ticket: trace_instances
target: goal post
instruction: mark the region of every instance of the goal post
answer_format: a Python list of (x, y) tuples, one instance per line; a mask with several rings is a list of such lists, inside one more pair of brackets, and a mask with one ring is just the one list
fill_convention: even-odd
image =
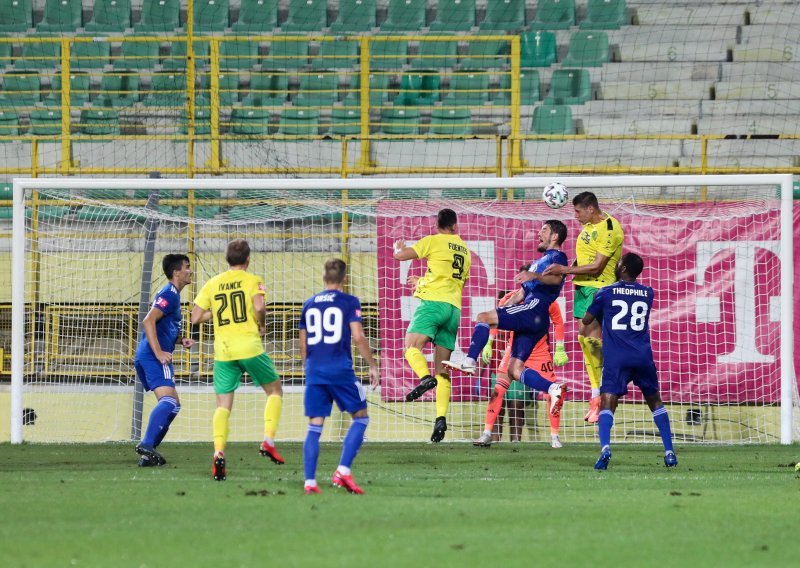
[[(541, 202), (541, 188), (555, 180), (567, 185), (572, 195), (584, 189), (596, 192), (604, 210), (619, 218), (626, 232), (625, 248), (645, 256), (643, 280), (657, 290), (652, 339), (666, 400), (682, 441), (735, 443), (779, 441), (786, 445), (799, 438), (793, 331), (794, 218), (792, 176), (780, 174), (753, 175), (530, 177), (496, 178), (211, 179), (36, 178), (14, 180), (12, 267), (11, 442), (107, 440), (129, 439), (134, 375), (130, 347), (138, 341), (130, 289), (147, 289), (140, 276), (143, 230), (147, 218), (162, 221), (166, 236), (156, 249), (156, 260), (167, 252), (190, 252), (198, 284), (223, 268), (223, 244), (236, 236), (250, 239), (257, 270), (268, 281), (268, 309), (279, 315), (271, 322), (266, 346), (284, 375), (288, 399), (278, 438), (303, 439), (302, 375), (296, 342), (296, 303), (320, 284), (321, 262), (331, 256), (344, 256), (351, 268), (351, 291), (371, 306), (370, 340), (379, 353), (384, 380), (379, 392), (369, 394), (372, 441), (427, 440), (432, 410), (429, 395), (415, 404), (399, 401), (414, 378), (403, 359), (402, 340), (414, 302), (401, 279), (422, 265), (391, 262), (388, 244), (394, 237), (412, 241), (432, 232), (436, 210), (450, 206), (459, 214), (460, 229), (476, 260), (466, 291), (457, 349), (466, 349), (474, 315), (492, 305), (498, 291), (510, 287), (515, 267), (536, 255), (530, 231), (548, 217), (565, 220), (571, 233), (564, 249), (572, 259), (577, 226), (570, 206), (552, 211)], [(205, 329), (200, 350), (175, 358), (183, 409), (170, 440), (206, 440), (210, 429), (210, 329)], [(466, 440), (481, 432), (490, 368), (479, 380), (455, 380), (448, 440)], [(579, 351), (571, 344), (569, 366), (556, 371), (568, 381), (575, 396), (561, 423), (567, 441), (593, 441), (595, 432), (581, 421), (588, 388)], [(652, 424), (639, 404), (621, 405), (620, 438), (632, 441), (652, 441)], [(263, 397), (244, 386), (234, 414), (256, 426), (263, 408)], [(129, 268), (126, 282), (102, 281), (96, 263)], [(574, 343), (575, 327), (571, 312), (572, 283), (564, 286), (568, 343)], [(135, 193), (159, 190), (165, 207), (148, 211)], [(39, 421), (23, 425), (28, 400)], [(541, 406), (531, 400), (526, 412), (541, 420)], [(154, 271), (151, 293), (164, 278)], [(189, 306), (192, 298), (184, 291), (183, 302)]]

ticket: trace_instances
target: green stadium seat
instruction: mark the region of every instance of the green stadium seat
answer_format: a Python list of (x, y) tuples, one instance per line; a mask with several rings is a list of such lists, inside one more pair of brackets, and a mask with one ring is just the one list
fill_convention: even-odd
[(427, 69), (450, 68), (454, 67), (457, 61), (457, 51), (458, 45), (456, 41), (420, 41), (419, 56), (411, 59), (411, 67), (419, 69)]
[[(19, 114), (11, 110), (5, 110), (0, 107), (0, 137), (17, 136), (20, 134), (20, 123)], [(4, 196), (5, 196), (5, 192), (0, 192)], [(3, 140), (4, 143), (9, 140)], [(1, 190), (4, 186), (0, 186)]]
[[(389, 99), (389, 95), (390, 75), (382, 73), (377, 73), (369, 75), (369, 107), (375, 107), (382, 106), (388, 103)], [(352, 83), (348, 95), (345, 100), (345, 105), (350, 106), (360, 106), (360, 92), (361, 78), (359, 74), (355, 74), (352, 79)]]
[(306, 39), (296, 41), (273, 41), (270, 45), (269, 55), (264, 57), (261, 62), (263, 70), (296, 69), (304, 68), (308, 63), (308, 57), (309, 43)]
[(481, 106), (489, 100), (489, 92), (490, 76), (488, 73), (476, 72), (462, 72), (451, 75), (450, 80), (449, 93), (443, 98), (443, 106)]
[(14, 67), (17, 70), (34, 70), (51, 69), (60, 66), (60, 59), (61, 47), (58, 41), (45, 42), (40, 42), (23, 43), (21, 55), (15, 60)]
[(376, 25), (376, 0), (339, 0), (339, 6), (338, 15), (335, 21), (330, 25), (330, 32), (337, 34), (353, 34), (367, 32), (371, 31)]
[(72, 33), (76, 32), (78, 28), (83, 27), (82, 10), (82, 0), (46, 0), (44, 8), (44, 14), (43, 19), (36, 27), (37, 32)]
[(504, 32), (515, 33), (524, 27), (525, 23), (525, 0), (488, 0), (487, 2), (485, 18), (479, 26), (480, 32)]
[[(207, 136), (211, 134), (211, 111), (207, 108), (195, 108), (195, 121), (194, 125), (195, 131), (195, 135), (202, 136)], [(188, 134), (188, 123), (187, 116), (182, 115), (180, 119), (180, 127), (179, 132), (184, 135)]]
[(282, 73), (251, 73), (250, 78), (250, 85), (249, 92), (242, 101), (242, 106), (253, 106), (257, 107), (272, 106), (279, 106), (284, 104), (288, 96), (289, 86), (289, 76)]
[(316, 136), (319, 132), (320, 115), (318, 110), (314, 109), (304, 109), (290, 108), (283, 111), (280, 117), (278, 129), (278, 134), (289, 136)]
[(123, 70), (142, 69), (153, 69), (159, 60), (159, 42), (155, 41), (123, 41), (121, 48), (121, 55), (114, 60), (113, 68)]
[(527, 32), (520, 35), (521, 51), (521, 67), (548, 67), (557, 62), (557, 46), (555, 32), (536, 30), (538, 31)]
[[(240, 77), (238, 73), (234, 71), (233, 72), (222, 70), (219, 75), (219, 104), (222, 106), (231, 106), (238, 102), (240, 90), (239, 87)], [(200, 76), (200, 88), (198, 92), (199, 98), (210, 105), (211, 73), (205, 73)]]
[(30, 115), (30, 122), (31, 126), (30, 131), (31, 135), (38, 136), (49, 136), (61, 134), (61, 127), (62, 117), (60, 109), (53, 109), (48, 108), (44, 109), (34, 109)]
[(198, 219), (212, 219), (216, 217), (221, 213), (222, 209), (220, 206), (206, 205), (199, 205), (194, 207), (194, 217)]
[(257, 41), (224, 41), (220, 43), (220, 69), (251, 69), (258, 63), (259, 57), (259, 46)]
[(278, 8), (279, 0), (242, 0), (240, 7), (238, 19), (231, 27), (232, 31), (237, 34), (248, 33), (271, 33), (274, 28), (278, 26)]
[(338, 74), (334, 73), (319, 73), (317, 74), (300, 75), (299, 92), (295, 97), (293, 103), (296, 106), (311, 107), (317, 107), (332, 106), (338, 99), (338, 89), (339, 85)]
[(401, 108), (384, 108), (381, 112), (381, 125), (380, 129), (383, 133), (391, 135), (414, 135), (419, 134), (420, 120), (420, 114), (417, 109)]
[(529, 26), (531, 30), (544, 29), (549, 30), (564, 29), (568, 29), (576, 23), (576, 17), (575, 0), (538, 0), (535, 17)]
[(438, 0), (436, 18), (431, 23), (429, 28), (431, 32), (445, 32), (468, 31), (476, 24), (476, 13), (475, 0)]
[(75, 218), (80, 221), (91, 222), (115, 221), (119, 219), (119, 213), (107, 207), (100, 207), (88, 205), (84, 205), (75, 212)]
[(41, 93), (41, 80), (39, 75), (34, 73), (23, 73), (11, 72), (3, 75), (2, 91), (0, 91), (0, 106), (5, 107), (21, 107), (32, 106), (40, 101)]
[(93, 7), (92, 17), (85, 27), (85, 32), (106, 33), (121, 33), (131, 27), (132, 20), (131, 15), (131, 0), (94, 0)]
[[(540, 96), (540, 79), (538, 71), (529, 69), (520, 69), (520, 105), (533, 105), (539, 102)], [(494, 98), (493, 104), (498, 105), (507, 106), (511, 106), (511, 77), (510, 73), (504, 73), (500, 79), (500, 89)]]
[(279, 218), (276, 214), (276, 209), (275, 205), (263, 204), (252, 206), (237, 206), (232, 208), (228, 214), (228, 219), (233, 220), (250, 220), (255, 219), (262, 220), (266, 219)]
[[(335, 107), (331, 114), (331, 122), (329, 134), (333, 136), (353, 136), (357, 135), (361, 132), (360, 113), (359, 108), (349, 108)], [(0, 121), (0, 126), (3, 124)]]
[(436, 107), (431, 113), (431, 120), (429, 130), (429, 134), (434, 135), (444, 135), (463, 136), (471, 133), (471, 114), (469, 109), (459, 109)]
[(22, 33), (33, 27), (33, 0), (0, 0), (0, 33)]
[(618, 29), (622, 26), (628, 23), (627, 18), (627, 8), (625, 0), (588, 0), (587, 5), (587, 17), (580, 24), (581, 29), (603, 30), (614, 29)]
[(442, 189), (441, 195), (443, 199), (461, 199), (480, 200), (485, 199), (483, 195), (483, 189), (463, 189)]
[(531, 129), (533, 133), (552, 135), (561, 134), (568, 135), (577, 133), (572, 119), (572, 115), (570, 107), (566, 105), (553, 105), (543, 104), (534, 109)]
[(426, 14), (426, 6), (427, 0), (389, 0), (387, 8), (387, 17), (380, 27), (380, 31), (392, 33), (397, 32), (418, 32), (421, 28), (425, 26)]
[(551, 80), (551, 85), (549, 94), (544, 100), (545, 104), (556, 105), (561, 105), (582, 104), (592, 99), (592, 95), (591, 78), (588, 70), (584, 69), (560, 69), (553, 72)]
[[(91, 77), (88, 73), (75, 72), (70, 74), (70, 107), (79, 107), (89, 102)], [(62, 77), (59, 73), (51, 77), (51, 91), (44, 99), (45, 106), (61, 106), (62, 88)]]
[(267, 135), (269, 131), (270, 116), (268, 110), (262, 109), (246, 109), (234, 108), (231, 115), (231, 122), (230, 126), (233, 134), (253, 136), (260, 136)]
[(134, 26), (134, 33), (172, 33), (176, 29), (180, 27), (180, 0), (144, 0), (142, 6), (140, 22)]
[(10, 66), (13, 62), (13, 49), (11, 43), (0, 43), (0, 69)]
[(195, 0), (193, 7), (193, 16), (194, 32), (200, 34), (222, 32), (230, 25), (229, 8), (229, 0)]
[(327, 0), (289, 0), (288, 13), (288, 18), (281, 26), (281, 32), (309, 32), (320, 31), (327, 26)]
[[(38, 216), (39, 220), (46, 219), (49, 221), (56, 221), (62, 218), (70, 212), (70, 207), (66, 206), (57, 206), (48, 205), (38, 207)], [(32, 216), (33, 210), (29, 207), (26, 211), (26, 218), (30, 219)], [(107, 208), (106, 211), (110, 211)]]
[(117, 189), (99, 189), (94, 188), (82, 190), (84, 197), (97, 200), (116, 200), (127, 199), (127, 190)]
[(335, 40), (321, 42), (318, 56), (312, 59), (312, 68), (316, 70), (327, 69), (348, 69), (358, 65), (358, 43), (355, 41), (345, 41)]
[(110, 64), (111, 46), (110, 42), (98, 41), (91, 41), (89, 42), (74, 42), (71, 47), (70, 58), (70, 67), (75, 70), (98, 69), (103, 69), (106, 65)]
[(104, 74), (101, 78), (98, 96), (95, 102), (95, 106), (116, 107), (129, 107), (139, 101), (139, 87), (140, 79), (139, 74), (134, 71), (120, 71), (114, 73)]
[(462, 69), (476, 69), (499, 68), (510, 65), (510, 43), (506, 41), (492, 41), (471, 41), (468, 46), (467, 54), (461, 57), (461, 65)]
[[(187, 42), (181, 41), (176, 41), (171, 44), (171, 55), (162, 62), (162, 66), (164, 70), (185, 70), (187, 61)], [(193, 53), (195, 61), (195, 69), (207, 66), (210, 61), (210, 42), (206, 41), (193, 41)]]
[(563, 59), (562, 65), (568, 67), (598, 67), (604, 65), (609, 59), (609, 41), (607, 33), (602, 31), (580, 31), (573, 34), (570, 39), (568, 55)]
[(370, 55), (369, 68), (372, 70), (400, 70), (408, 62), (408, 42), (404, 41), (376, 41), (370, 42)]
[(427, 189), (391, 189), (387, 191), (387, 196), (389, 199), (404, 200), (426, 200), (430, 198), (430, 191)]
[(120, 126), (119, 113), (113, 110), (91, 109), (83, 109), (81, 113), (79, 129), (81, 133), (90, 136), (112, 136), (120, 134)]
[(439, 100), (439, 95), (441, 78), (437, 73), (421, 71), (404, 74), (401, 78), (400, 90), (399, 93), (393, 102), (395, 106), (428, 106)]
[(186, 76), (179, 73), (157, 73), (152, 76), (151, 92), (143, 99), (143, 105), (150, 107), (177, 107), (185, 105), (186, 97)]

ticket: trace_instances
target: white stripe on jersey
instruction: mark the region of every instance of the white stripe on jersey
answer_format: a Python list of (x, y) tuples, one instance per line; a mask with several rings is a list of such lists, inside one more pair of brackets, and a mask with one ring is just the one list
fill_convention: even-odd
[(532, 309), (536, 307), (539, 303), (539, 299), (537, 298), (526, 304), (521, 304), (509, 307), (506, 312), (511, 314), (520, 312)]

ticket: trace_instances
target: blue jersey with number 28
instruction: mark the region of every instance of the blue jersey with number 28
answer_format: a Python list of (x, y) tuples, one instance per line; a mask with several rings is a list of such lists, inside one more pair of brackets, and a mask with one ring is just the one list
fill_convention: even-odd
[(337, 290), (326, 290), (309, 298), (303, 305), (299, 327), (306, 331), (306, 354), (305, 371), (307, 384), (349, 383), (355, 379), (352, 360), (350, 323), (361, 322), (361, 306), (358, 298)]

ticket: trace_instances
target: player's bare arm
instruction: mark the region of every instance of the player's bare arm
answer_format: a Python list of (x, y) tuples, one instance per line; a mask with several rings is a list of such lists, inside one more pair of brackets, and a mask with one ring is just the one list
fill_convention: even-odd
[(172, 353), (162, 351), (158, 339), (156, 328), (157, 322), (163, 317), (164, 313), (159, 309), (154, 307), (147, 314), (142, 322), (144, 329), (146, 338), (151, 349), (155, 357), (162, 364), (170, 364), (172, 361)]
[(393, 246), (393, 256), (396, 260), (400, 261), (404, 261), (411, 260), (419, 258), (415, 250), (411, 247), (406, 246), (404, 240), (396, 240)]
[(599, 254), (597, 254), (593, 263), (588, 265), (578, 266), (574, 263), (570, 266), (566, 266), (558, 264), (552, 264), (542, 273), (547, 276), (554, 274), (565, 275), (569, 274), (574, 275), (586, 275), (596, 277), (602, 274), (610, 258), (610, 257)]
[(300, 352), (301, 360), (304, 365), (307, 358), (307, 331), (304, 329), (300, 329), (299, 332)]
[(265, 323), (266, 313), (266, 306), (263, 294), (256, 294), (253, 298), (254, 311), (260, 337), (264, 337), (266, 333)]
[(190, 317), (192, 325), (197, 325), (211, 320), (213, 316), (212, 312), (201, 307), (195, 304)]
[(551, 267), (556, 266), (567, 268), (562, 266), (562, 265), (554, 264), (542, 273), (530, 272), (519, 272), (514, 278), (514, 282), (518, 284), (534, 280), (537, 280), (546, 285), (559, 285), (563, 277), (559, 273), (548, 274), (548, 271)]
[(369, 368), (370, 385), (374, 390), (380, 383), (380, 376), (377, 364), (373, 356), (368, 340), (363, 331), (363, 325), (359, 322), (351, 322), (350, 327), (352, 340), (355, 344), (361, 356), (367, 361)]

